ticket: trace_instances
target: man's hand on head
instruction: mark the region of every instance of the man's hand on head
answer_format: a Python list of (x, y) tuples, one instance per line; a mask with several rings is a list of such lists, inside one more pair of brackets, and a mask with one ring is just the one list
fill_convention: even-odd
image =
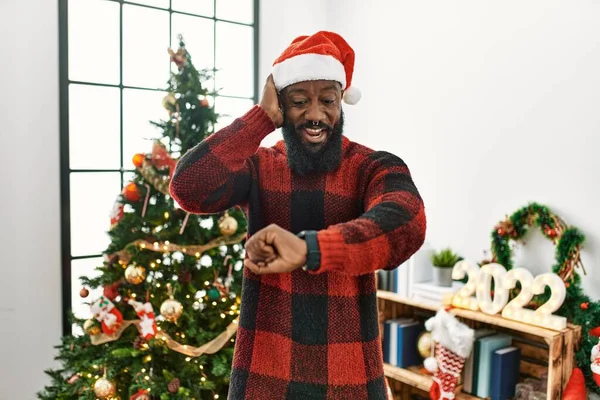
[(279, 129), (283, 124), (283, 113), (279, 102), (278, 95), (274, 82), (272, 75), (269, 75), (263, 89), (262, 97), (259, 105), (269, 116), (272, 120), (275, 126)]
[(246, 249), (247, 257), (244, 262), (245, 266), (254, 273), (259, 275), (277, 273), (284, 273), (291, 272), (305, 265), (307, 254), (307, 249), (306, 242), (292, 233), (274, 224), (264, 228), (251, 236), (246, 243)]

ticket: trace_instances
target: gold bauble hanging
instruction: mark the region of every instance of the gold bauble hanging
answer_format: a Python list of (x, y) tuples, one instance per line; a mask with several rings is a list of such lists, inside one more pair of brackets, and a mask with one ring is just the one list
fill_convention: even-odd
[(124, 274), (127, 281), (132, 284), (137, 285), (141, 283), (145, 280), (146, 276), (146, 270), (144, 267), (135, 265), (129, 265), (126, 269)]
[(116, 391), (116, 386), (113, 382), (103, 377), (97, 380), (94, 385), (94, 391), (95, 395), (102, 399), (104, 399), (115, 395)]
[(423, 358), (427, 358), (432, 356), (432, 352), (433, 340), (430, 332), (424, 332), (420, 334), (417, 343), (417, 349), (419, 353)]
[(163, 107), (167, 110), (170, 111), (174, 108), (177, 103), (177, 100), (173, 93), (169, 93), (168, 95), (163, 98), (162, 103)]
[(84, 322), (83, 327), (84, 332), (89, 335), (92, 336), (99, 334), (100, 334), (101, 330), (99, 323), (95, 320), (93, 319), (89, 319)]
[(165, 300), (162, 304), (160, 308), (160, 313), (168, 320), (172, 322), (177, 322), (177, 320), (181, 315), (183, 311), (183, 305), (178, 301), (172, 298)]
[(222, 235), (229, 236), (233, 234), (237, 231), (238, 227), (238, 222), (226, 212), (219, 222), (219, 228)]

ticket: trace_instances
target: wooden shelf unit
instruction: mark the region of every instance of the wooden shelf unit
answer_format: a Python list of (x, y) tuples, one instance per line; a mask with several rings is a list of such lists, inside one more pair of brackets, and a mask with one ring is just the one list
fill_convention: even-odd
[[(472, 328), (476, 329), (484, 327), (491, 328), (499, 332), (506, 333), (513, 337), (513, 345), (520, 348), (522, 357), (520, 371), (522, 378), (531, 377), (538, 379), (544, 374), (548, 376), (547, 393), (547, 399), (560, 399), (564, 388), (568, 381), (575, 364), (575, 351), (580, 342), (581, 334), (581, 327), (570, 324), (562, 332), (538, 327), (502, 318), (500, 315), (489, 315), (479, 311), (473, 311), (455, 308), (451, 311), (460, 320)], [(443, 306), (415, 301), (391, 292), (383, 291), (378, 291), (378, 305), (384, 320), (403, 316), (425, 320)], [(427, 392), (431, 384), (431, 376), (421, 373), (419, 368), (404, 369), (389, 365), (385, 365), (385, 374), (389, 379), (396, 399), (410, 400), (411, 388), (419, 392)], [(457, 391), (457, 399), (479, 399), (479, 398), (459, 391), (460, 386)]]

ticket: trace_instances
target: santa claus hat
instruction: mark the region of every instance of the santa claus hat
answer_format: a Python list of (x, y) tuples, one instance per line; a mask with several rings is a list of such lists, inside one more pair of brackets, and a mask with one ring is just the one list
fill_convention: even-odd
[(354, 68), (355, 55), (353, 50), (341, 36), (333, 32), (321, 31), (309, 36), (301, 36), (294, 39), (288, 48), (274, 61), (272, 74), (274, 82), (278, 91), (292, 84), (304, 81), (315, 80), (333, 80), (340, 83), (344, 91), (343, 100), (348, 104), (355, 104), (360, 100), (361, 94), (357, 88), (351, 86), (352, 76)]

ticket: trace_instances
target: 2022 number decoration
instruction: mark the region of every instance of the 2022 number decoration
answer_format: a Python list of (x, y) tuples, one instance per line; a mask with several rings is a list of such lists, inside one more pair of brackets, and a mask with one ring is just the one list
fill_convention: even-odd
[[(484, 264), (481, 268), (463, 259), (453, 267), (453, 279), (460, 279), (468, 277), (467, 284), (455, 294), (452, 300), (453, 307), (468, 309), (474, 311), (479, 310), (490, 315), (501, 313), (503, 318), (509, 319), (554, 330), (561, 330), (565, 328), (567, 322), (565, 317), (553, 315), (564, 302), (566, 291), (565, 285), (558, 275), (553, 273), (544, 273), (534, 278), (531, 272), (523, 268), (517, 268), (507, 271), (502, 265), (495, 263)], [(552, 293), (550, 299), (535, 311), (524, 308), (530, 301), (534, 294), (543, 294), (546, 287), (550, 288)], [(509, 291), (515, 287), (517, 282), (521, 282), (521, 290), (517, 296), (509, 301)], [(492, 280), (495, 284), (494, 295), (492, 300)]]

